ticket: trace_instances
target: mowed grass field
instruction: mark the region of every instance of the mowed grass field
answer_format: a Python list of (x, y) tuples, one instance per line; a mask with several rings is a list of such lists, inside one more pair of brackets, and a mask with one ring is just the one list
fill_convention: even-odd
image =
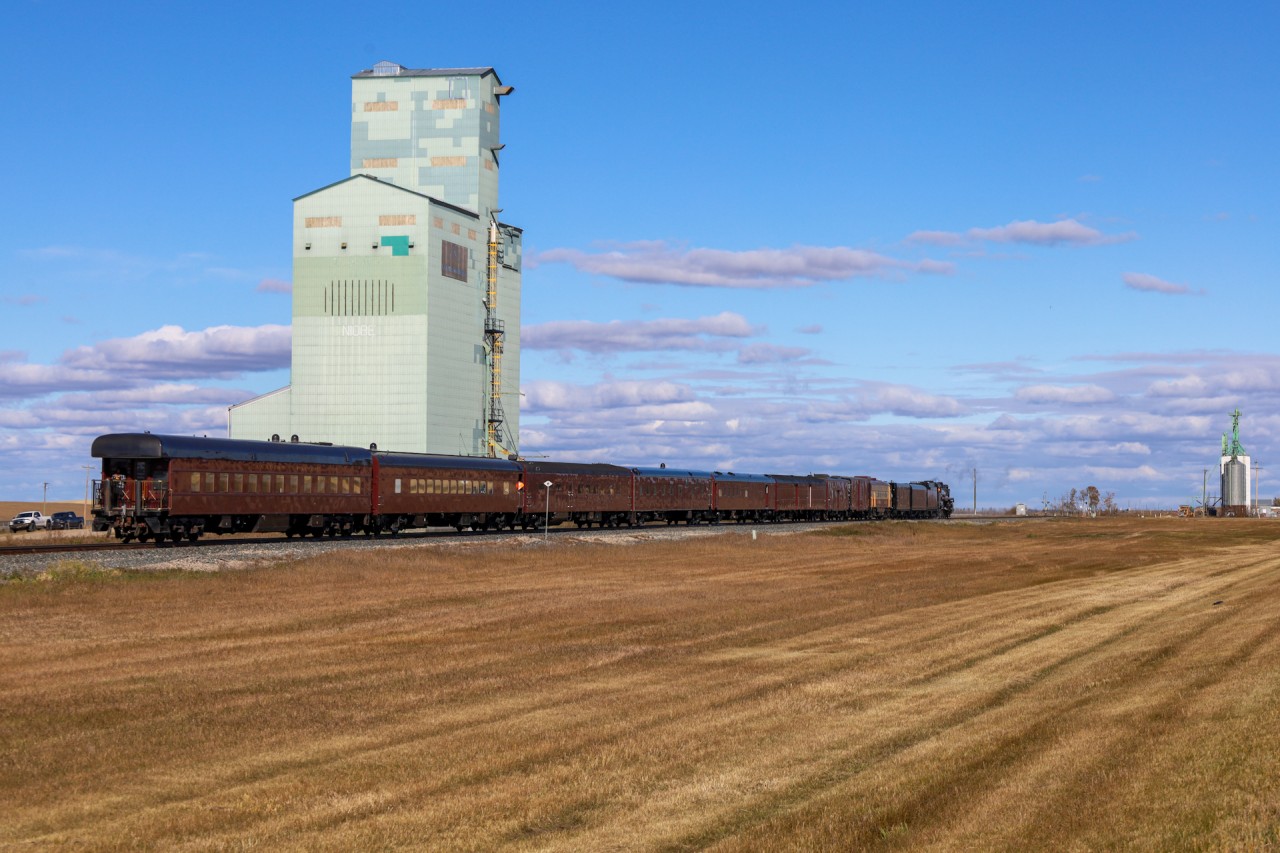
[(740, 527), (723, 536), (622, 546), (576, 542), (378, 551), (219, 573), (115, 575), (66, 564), (50, 578), (0, 584), (0, 847), (353, 850), (390, 848), (599, 850), (988, 849), (1263, 849), (1280, 847), (1280, 522), (1135, 519), (967, 524), (853, 525), (753, 541)]

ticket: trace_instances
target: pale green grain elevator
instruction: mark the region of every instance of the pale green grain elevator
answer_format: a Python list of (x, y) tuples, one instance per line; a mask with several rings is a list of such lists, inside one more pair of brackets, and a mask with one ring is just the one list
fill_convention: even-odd
[(497, 220), (500, 98), (511, 93), (491, 68), (410, 69), (385, 61), (352, 77), (351, 177), (294, 199), (292, 384), (229, 409), (229, 435), (236, 438), (324, 441), (398, 451), (475, 455), (515, 453), (518, 441), (519, 338), (521, 230)]

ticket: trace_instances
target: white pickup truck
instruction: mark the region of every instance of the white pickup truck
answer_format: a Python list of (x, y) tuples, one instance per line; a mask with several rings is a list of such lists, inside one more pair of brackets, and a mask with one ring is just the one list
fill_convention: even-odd
[(52, 525), (52, 519), (43, 515), (40, 511), (26, 511), (20, 513), (10, 521), (9, 526), (12, 533), (23, 529), (29, 532), (39, 529), (50, 529)]

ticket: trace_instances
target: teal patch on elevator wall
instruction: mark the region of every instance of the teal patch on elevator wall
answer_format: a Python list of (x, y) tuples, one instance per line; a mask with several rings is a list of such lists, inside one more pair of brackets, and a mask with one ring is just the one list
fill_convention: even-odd
[(391, 247), (393, 256), (407, 256), (409, 253), (409, 236), (381, 236), (381, 245), (385, 247)]

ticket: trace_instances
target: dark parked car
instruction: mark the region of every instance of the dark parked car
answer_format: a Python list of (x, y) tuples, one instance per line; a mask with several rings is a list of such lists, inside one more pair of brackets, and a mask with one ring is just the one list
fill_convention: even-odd
[(84, 529), (84, 518), (73, 512), (67, 511), (65, 512), (58, 512), (53, 514), (51, 525), (52, 529)]

